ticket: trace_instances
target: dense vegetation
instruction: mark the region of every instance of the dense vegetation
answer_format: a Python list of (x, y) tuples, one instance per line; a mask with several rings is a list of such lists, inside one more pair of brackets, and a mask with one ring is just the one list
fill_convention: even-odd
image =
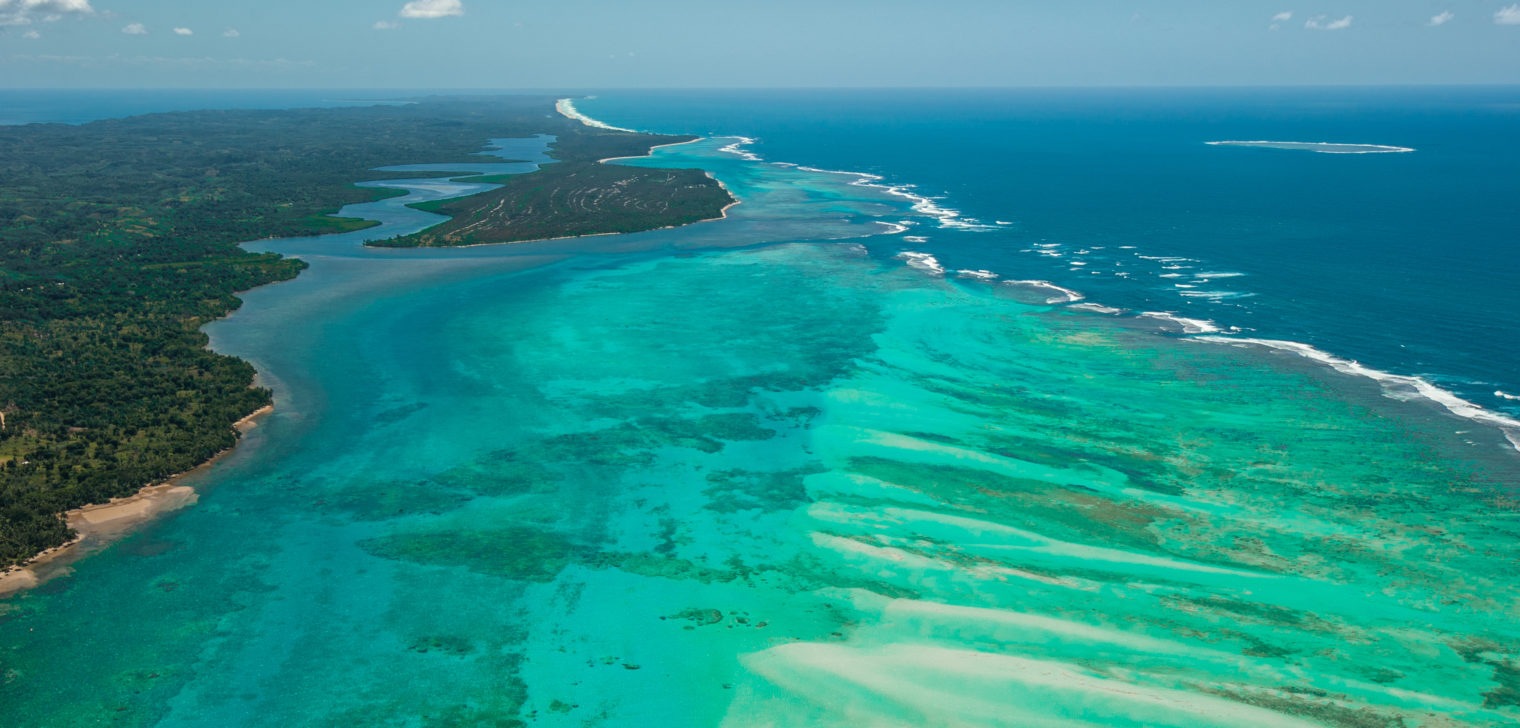
[(302, 262), (243, 251), (235, 243), (250, 239), (333, 231), (363, 224), (323, 216), (343, 204), (370, 199), (380, 192), (352, 187), (352, 182), (381, 176), (368, 170), (383, 165), (470, 160), (489, 138), (549, 133), (560, 135), (557, 153), (569, 161), (644, 151), (659, 138), (589, 129), (552, 113), (553, 98), (495, 97), (426, 100), (412, 105), (282, 111), (230, 111), (159, 114), (73, 126), (52, 124), (0, 128), (0, 414), (0, 565), (17, 563), (71, 536), (58, 514), (68, 509), (132, 493), (142, 486), (193, 467), (236, 442), (232, 423), (269, 401), (269, 392), (251, 387), (253, 371), (245, 362), (209, 352), (200, 326), (238, 307), (234, 292), (295, 276)]
[(418, 205), (422, 209), (451, 216), (452, 220), (419, 233), (370, 243), (393, 247), (444, 246), (515, 242), (581, 235), (634, 232), (686, 224), (718, 217), (734, 199), (709, 175), (696, 169), (652, 169), (601, 164), (597, 160), (609, 157), (641, 155), (652, 145), (691, 140), (685, 137), (611, 133), (599, 130), (581, 129), (560, 137), (550, 154), (559, 160), (531, 174), (507, 176), (491, 180), (504, 185), (499, 189), (473, 196)]

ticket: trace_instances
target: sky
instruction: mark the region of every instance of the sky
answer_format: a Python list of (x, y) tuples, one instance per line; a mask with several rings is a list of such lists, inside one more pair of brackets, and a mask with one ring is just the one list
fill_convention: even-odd
[(1133, 86), (1468, 84), (1520, 84), (1520, 0), (747, 0), (11, 0), (0, 0), (0, 88), (214, 88), (582, 89), (693, 87)]

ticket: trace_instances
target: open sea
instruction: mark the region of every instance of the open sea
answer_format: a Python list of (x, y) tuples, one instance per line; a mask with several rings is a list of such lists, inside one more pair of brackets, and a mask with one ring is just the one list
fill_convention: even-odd
[[(1500, 726), (1520, 722), (1520, 175), (1520, 87), (1424, 89), (723, 91), (609, 92), (575, 102), (579, 112), (617, 127), (706, 136), (620, 165), (706, 168), (741, 200), (724, 220), (647, 233), (455, 250), (363, 249), (361, 241), (420, 230), (439, 219), (404, 205), (483, 190), (469, 180), (385, 180), (410, 194), (344, 209), (384, 224), (359, 233), (247, 243), (311, 262), (298, 280), (246, 292), (241, 310), (208, 328), (215, 349), (253, 361), (278, 404), (232, 455), (188, 479), (200, 501), (78, 561), (36, 589), (0, 601), (0, 725), (1066, 726)], [(359, 93), (266, 92), (241, 100), (162, 91), (150, 109), (142, 97), (0, 91), (0, 121), (81, 121), (149, 110), (347, 103)], [(486, 172), (531, 172), (553, 138), (496, 140)]]

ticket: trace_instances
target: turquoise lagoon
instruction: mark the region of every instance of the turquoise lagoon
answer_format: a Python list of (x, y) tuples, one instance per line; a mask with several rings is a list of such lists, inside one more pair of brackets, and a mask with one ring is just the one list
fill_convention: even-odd
[[(1517, 460), (1502, 438), (1425, 402), (1388, 399), (1373, 381), (1338, 373), (1296, 356), (1201, 341), (1047, 300), (1041, 290), (938, 275), (922, 258), (907, 266), (879, 242), (906, 222), (935, 226), (913, 200), (854, 176), (761, 162), (732, 153), (734, 139), (705, 139), (623, 164), (707, 168), (743, 201), (724, 220), (650, 233), (442, 251), (365, 249), (359, 242), (420, 229), (433, 219), (403, 204), (478, 190), (467, 180), (385, 181), (411, 194), (346, 210), (384, 223), (362, 233), (249, 244), (306, 258), (312, 267), (297, 280), (248, 292), (242, 310), (209, 328), (216, 349), (253, 360), (279, 403), (234, 453), (194, 479), (201, 501), (74, 565), (73, 572), (0, 604), (0, 721), (7, 725), (1092, 726), (1504, 725), (1520, 717), (1520, 593), (1515, 568)], [(502, 157), (541, 161), (542, 139), (500, 141)]]

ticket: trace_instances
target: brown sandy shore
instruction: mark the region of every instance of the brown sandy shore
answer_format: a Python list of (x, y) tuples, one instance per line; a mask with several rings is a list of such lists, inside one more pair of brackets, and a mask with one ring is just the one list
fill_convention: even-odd
[[(166, 482), (145, 486), (133, 495), (68, 511), (63, 514), (69, 526), (77, 535), (72, 541), (40, 553), (25, 564), (0, 571), (0, 600), (34, 587), (51, 579), (71, 572), (71, 564), (119, 540), (160, 515), (181, 509), (197, 502), (198, 494), (196, 489), (178, 482), (190, 475), (200, 473), (232, 450), (228, 448), (190, 471), (172, 476)], [(243, 434), (255, 427), (257, 419), (273, 411), (273, 406), (264, 406), (233, 424)]]

